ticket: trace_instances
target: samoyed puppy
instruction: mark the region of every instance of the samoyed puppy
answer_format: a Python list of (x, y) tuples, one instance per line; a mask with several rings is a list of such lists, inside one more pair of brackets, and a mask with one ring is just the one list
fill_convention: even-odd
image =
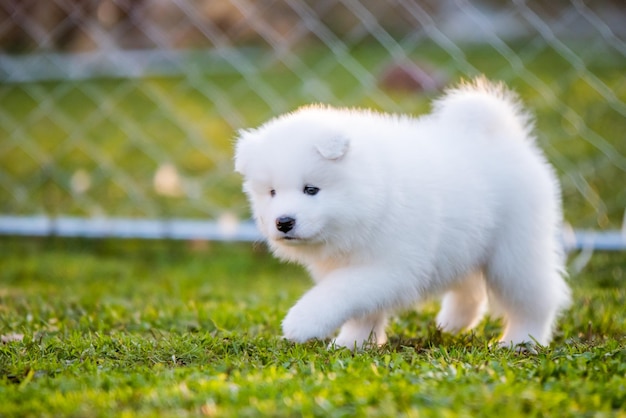
[(332, 344), (352, 349), (386, 342), (385, 328), (389, 314), (429, 297), (443, 296), (436, 323), (446, 332), (469, 330), (480, 321), (488, 300), (504, 318), (505, 327), (500, 343), (507, 346), (530, 343), (549, 344), (558, 315), (568, 304), (571, 295), (564, 279), (564, 261), (559, 236), (562, 219), (559, 187), (555, 173), (534, 141), (532, 119), (512, 91), (481, 78), (451, 89), (434, 103), (432, 113), (418, 118), (377, 113), (369, 110), (339, 109), (323, 106), (308, 106), (271, 120), (256, 129), (241, 132), (236, 144), (235, 169), (244, 176), (243, 188), (248, 197), (256, 223), (277, 257), (305, 265), (316, 284), (289, 311), (282, 324), (285, 338), (297, 342), (328, 337), (341, 328)]

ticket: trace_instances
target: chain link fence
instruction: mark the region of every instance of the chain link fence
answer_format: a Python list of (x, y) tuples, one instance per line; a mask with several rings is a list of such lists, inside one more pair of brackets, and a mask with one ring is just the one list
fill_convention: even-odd
[(624, 247), (626, 189), (626, 8), (620, 0), (585, 2), (581, 0), (446, 1), (372, 0), (226, 0), (0, 0), (0, 232), (5, 234), (173, 237), (256, 239), (256, 231), (244, 221), (249, 215), (238, 177), (232, 171), (232, 145), (237, 129), (255, 126), (270, 117), (312, 101), (341, 106), (367, 106), (390, 112), (418, 114), (428, 112), (428, 103), (448, 84), (480, 74), (505, 82), (517, 90), (536, 115), (538, 140), (561, 177), (567, 221), (578, 229), (613, 230), (600, 241), (597, 234), (576, 233), (570, 245)]

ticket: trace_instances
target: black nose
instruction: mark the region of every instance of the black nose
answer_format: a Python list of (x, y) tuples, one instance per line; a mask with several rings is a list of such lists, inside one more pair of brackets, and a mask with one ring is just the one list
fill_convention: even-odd
[(295, 225), (296, 221), (293, 217), (283, 216), (276, 219), (276, 228), (281, 232), (286, 233), (293, 229)]

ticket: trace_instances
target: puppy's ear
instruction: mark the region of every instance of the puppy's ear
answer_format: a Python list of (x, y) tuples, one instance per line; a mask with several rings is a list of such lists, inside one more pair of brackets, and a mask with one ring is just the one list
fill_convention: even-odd
[(340, 135), (326, 137), (318, 141), (315, 146), (320, 155), (325, 158), (331, 160), (338, 160), (342, 158), (347, 152), (349, 148), (350, 142), (348, 138)]
[(255, 132), (252, 130), (245, 130), (243, 129), (238, 131), (238, 134), (235, 147), (235, 154), (234, 158), (235, 166), (235, 171), (241, 174), (244, 174), (251, 158), (254, 153), (255, 143)]

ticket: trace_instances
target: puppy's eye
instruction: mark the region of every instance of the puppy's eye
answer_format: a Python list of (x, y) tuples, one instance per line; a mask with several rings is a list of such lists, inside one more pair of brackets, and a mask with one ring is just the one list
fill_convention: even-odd
[(303, 190), (303, 193), (312, 196), (317, 194), (320, 190), (320, 189), (314, 186), (306, 185)]
[(270, 196), (273, 197), (276, 195), (276, 191), (273, 189), (271, 189), (270, 192)]

